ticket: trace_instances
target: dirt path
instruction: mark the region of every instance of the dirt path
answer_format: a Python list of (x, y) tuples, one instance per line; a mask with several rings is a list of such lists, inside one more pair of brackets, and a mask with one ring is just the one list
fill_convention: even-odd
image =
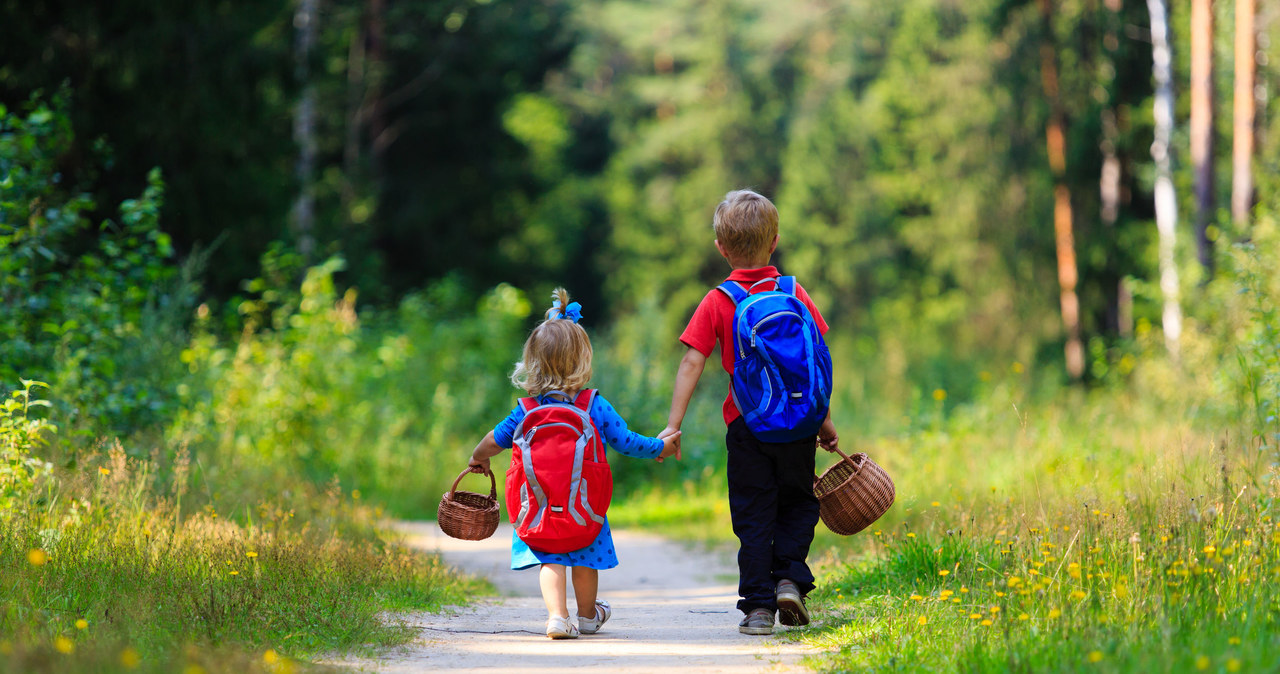
[(479, 542), (458, 541), (442, 535), (432, 521), (401, 524), (410, 546), (441, 553), (448, 564), (490, 579), (503, 595), (440, 614), (413, 614), (401, 617), (422, 632), (417, 640), (376, 660), (350, 660), (342, 662), (364, 670), (396, 673), (445, 670), (459, 672), (519, 671), (523, 673), (554, 672), (570, 668), (597, 667), (606, 672), (646, 672), (669, 668), (691, 673), (807, 672), (798, 662), (811, 651), (781, 636), (753, 637), (737, 632), (736, 573), (731, 554), (692, 551), (659, 537), (627, 531), (614, 531), (621, 566), (600, 574), (600, 596), (613, 604), (613, 616), (600, 633), (573, 640), (550, 641), (544, 634), (545, 612), (538, 589), (536, 570), (509, 571), (510, 528), (504, 524), (492, 538)]

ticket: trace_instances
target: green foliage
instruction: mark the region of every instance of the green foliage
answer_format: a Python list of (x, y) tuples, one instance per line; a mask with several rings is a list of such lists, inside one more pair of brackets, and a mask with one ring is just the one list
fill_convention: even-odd
[(32, 452), (48, 442), (48, 434), (56, 433), (57, 427), (44, 418), (32, 416), (32, 407), (50, 407), (48, 400), (32, 399), (32, 389), (37, 386), (48, 388), (45, 383), (28, 380), (21, 380), (22, 387), (12, 393), (10, 398), (0, 403), (0, 521), (7, 520), (24, 512), (28, 499), (36, 490), (42, 478), (48, 475), (52, 466)]
[[(457, 578), (438, 561), (387, 542), (376, 532), (377, 514), (333, 484), (323, 491), (298, 483), (289, 490), (259, 488), (257, 505), (222, 514), (204, 494), (188, 494), (195, 466), (184, 450), (163, 466), (158, 459), (130, 459), (119, 442), (97, 449), (81, 448), (81, 469), (56, 472), (41, 506), (0, 512), (0, 584), (6, 588), (6, 608), (0, 612), (0, 671), (173, 671), (196, 664), (211, 672), (280, 671), (295, 658), (313, 658), (366, 645), (389, 646), (411, 639), (414, 632), (381, 618), (386, 609), (433, 609), (461, 601), (473, 582)], [(0, 432), (7, 466), (12, 442), (34, 444), (53, 427), (25, 415), (29, 397), (15, 395), (0, 412)], [(8, 471), (3, 475), (6, 500), (15, 486)], [(204, 474), (200, 486), (212, 486)]]
[(397, 311), (357, 314), (354, 290), (338, 296), (332, 277), (343, 263), (332, 260), (308, 271), (300, 293), (255, 282), (261, 298), (243, 309), (249, 316), (267, 316), (270, 330), (255, 322), (235, 342), (225, 343), (215, 334), (200, 333), (180, 356), (188, 370), (181, 408), (169, 430), (171, 442), (189, 445), (205, 462), (212, 479), (252, 503), (249, 491), (264, 483), (285, 484), (300, 477), (321, 485), (334, 478), (404, 515), (426, 517), (433, 513), (440, 495), (464, 465), (471, 449), (513, 404), (514, 392), (506, 376), (519, 354), (523, 321), (531, 309), (521, 293), (510, 286), (497, 286), (474, 307), (457, 308), (465, 296), (456, 284), (446, 282), (404, 300)]
[(93, 223), (90, 218), (95, 205), (91, 197), (65, 184), (58, 166), (74, 142), (63, 93), (46, 102), (33, 99), (26, 114), (0, 110), (0, 273), (0, 378), (13, 382), (21, 369), (68, 391), (71, 424), (98, 424), (114, 430), (131, 430), (158, 423), (166, 414), (169, 359), (173, 354), (174, 312), (181, 310), (182, 285), (172, 261), (173, 247), (157, 221), (165, 189), (158, 170), (152, 170), (142, 196), (120, 203), (118, 219)]

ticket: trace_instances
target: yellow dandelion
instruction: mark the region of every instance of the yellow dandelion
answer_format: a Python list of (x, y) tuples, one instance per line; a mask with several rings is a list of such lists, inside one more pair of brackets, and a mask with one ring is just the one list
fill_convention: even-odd
[(979, 613), (972, 613), (969, 617), (973, 620), (978, 620), (983, 618), (983, 615)]
[(47, 553), (40, 549), (30, 549), (27, 554), (27, 559), (30, 564), (34, 566), (42, 566), (48, 561), (49, 557)]
[(1083, 599), (1086, 595), (1084, 591), (1078, 590), (1074, 590), (1070, 595), (1071, 599), (1079, 600)]
[(1016, 361), (1012, 363), (1011, 368), (1012, 372), (1020, 374), (1025, 370), (1024, 365), (1020, 362)]
[(961, 603), (961, 599), (957, 598), (954, 598), (950, 600), (953, 603)]
[(908, 538), (915, 538), (916, 536), (913, 532), (909, 532), (906, 536)]
[(1100, 651), (1094, 650), (1088, 654), (1087, 658), (1090, 663), (1095, 663), (1099, 662), (1103, 659), (1103, 655)]
[(1228, 672), (1236, 672), (1240, 671), (1241, 667), (1241, 660), (1234, 658), (1230, 658), (1226, 663), (1226, 668)]
[(1208, 656), (1204, 655), (1200, 655), (1195, 661), (1195, 665), (1197, 669), (1202, 671), (1208, 669), (1210, 665), (1210, 660)]
[(1215, 546), (1211, 545), (1203, 547), (1203, 552), (1207, 555), (1212, 556), (1216, 551)]
[(938, 575), (946, 577), (945, 576), (949, 575), (950, 571), (946, 569), (941, 569), (943, 570), (939, 570)]
[(1048, 613), (1048, 617), (1051, 619), (1055, 619), (1061, 616), (1061, 610), (1054, 608), (1056, 609), (1051, 609)]
[(1231, 645), (1241, 645), (1241, 638), (1233, 636), (1228, 639), (1228, 643)]
[(949, 589), (945, 589), (940, 591), (939, 596), (943, 599), (948, 598), (955, 593)]
[(991, 626), (993, 623), (993, 621), (989, 619), (985, 619), (980, 622), (980, 625), (985, 626)]
[(58, 636), (54, 642), (54, 648), (59, 652), (65, 654), (71, 654), (74, 650), (74, 644), (71, 639), (64, 636)]
[(920, 616), (917, 621), (918, 625), (926, 625), (928, 621), (926, 616)]
[[(1097, 516), (1101, 515), (1101, 511), (1097, 509), (1091, 510), (1093, 515)], [(1093, 552), (1092, 548), (1090, 551)]]
[(967, 587), (963, 587), (963, 585), (960, 589), (960, 592), (963, 593), (968, 593), (969, 591)]
[(258, 553), (254, 551), (249, 551), (245, 553), (247, 558), (256, 558), (258, 555)]
[(940, 506), (940, 502), (938, 501), (934, 501), (930, 503), (932, 507), (938, 507)]
[(923, 597), (921, 595), (917, 594), (912, 594), (909, 598), (910, 600), (917, 601), (923, 601)]
[(946, 390), (940, 388), (933, 391), (932, 396), (935, 401), (941, 402), (945, 400), (947, 396)]
[(110, 474), (110, 470), (104, 467), (100, 467), (99, 466), (98, 471), (101, 475), (108, 475)]
[(1001, 610), (999, 606), (991, 606), (990, 609), (990, 613), (995, 614), (999, 613), (1000, 611)]
[(269, 649), (263, 653), (263, 660), (265, 664), (272, 665), (279, 661), (279, 656), (273, 649)]
[(234, 575), (239, 575), (239, 571), (237, 570), (230, 570), (229, 573), (229, 575), (236, 576)]
[(88, 628), (88, 622), (84, 619), (78, 619), (75, 623), (75, 627), (80, 630), (84, 630)]
[(134, 669), (140, 664), (141, 658), (137, 651), (131, 647), (127, 647), (119, 654), (119, 661), (122, 666), (127, 669)]
[(1022, 613), (1018, 615), (1018, 620), (1022, 621), (1029, 620), (1030, 616), (1026, 613)]

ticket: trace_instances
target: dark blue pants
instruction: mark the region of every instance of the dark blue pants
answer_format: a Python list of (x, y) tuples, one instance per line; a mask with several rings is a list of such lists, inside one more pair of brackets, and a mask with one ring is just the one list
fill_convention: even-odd
[(738, 561), (740, 575), (738, 608), (745, 613), (757, 608), (777, 609), (775, 590), (778, 580), (789, 579), (797, 584), (802, 594), (808, 594), (814, 587), (814, 577), (806, 561), (819, 517), (819, 504), (813, 492), (815, 464), (815, 437), (788, 443), (768, 443), (759, 441), (751, 434), (741, 417), (729, 425), (726, 437), (728, 489), (733, 530), (740, 542)]

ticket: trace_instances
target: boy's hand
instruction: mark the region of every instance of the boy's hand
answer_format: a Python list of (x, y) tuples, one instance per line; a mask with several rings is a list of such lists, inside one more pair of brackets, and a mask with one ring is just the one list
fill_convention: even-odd
[(491, 472), (491, 462), (489, 458), (478, 459), (473, 456), (470, 460), (469, 464), (470, 472), (475, 473), (486, 473)]
[(678, 461), (681, 457), (680, 439), (682, 431), (667, 428), (662, 431), (658, 436), (663, 442), (663, 449), (660, 455), (655, 459), (659, 462), (663, 462), (664, 458), (674, 455)]
[(829, 452), (835, 452), (838, 448), (838, 434), (829, 416), (823, 423), (818, 432), (818, 437), (817, 444)]

